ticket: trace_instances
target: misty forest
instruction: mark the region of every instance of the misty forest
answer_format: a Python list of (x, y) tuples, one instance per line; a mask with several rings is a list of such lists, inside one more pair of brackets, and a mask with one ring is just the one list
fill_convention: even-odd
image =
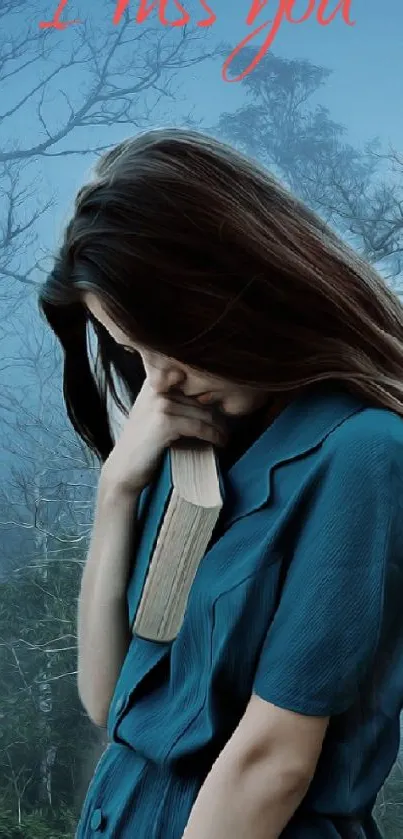
[[(333, 70), (308, 59), (279, 56), (276, 47), (235, 87), (221, 81), (221, 67), (234, 45), (230, 33), (192, 27), (169, 29), (150, 19), (145, 27), (133, 27), (128, 9), (117, 27), (110, 25), (112, 2), (102, 2), (95, 17), (70, 2), (69, 17), (80, 17), (83, 22), (64, 31), (39, 29), (37, 21), (55, 11), (37, 0), (0, 0), (0, 175), (1, 375), (0, 398), (1, 459), (0, 513), (1, 553), (0, 576), (0, 839), (71, 839), (92, 772), (106, 744), (106, 733), (90, 722), (76, 694), (76, 611), (80, 579), (88, 548), (99, 467), (69, 426), (62, 399), (61, 354), (37, 313), (36, 293), (48, 270), (75, 193), (100, 154), (117, 141), (150, 126), (179, 125), (207, 130), (263, 162), (376, 266), (395, 289), (403, 291), (403, 152), (380, 133), (358, 144), (327, 103)], [(376, 818), (385, 839), (403, 836), (403, 766), (398, 760), (377, 800)], [(254, 59), (255, 43), (234, 58), (231, 72), (235, 75)], [(208, 101), (215, 98), (214, 84), (221, 104), (209, 113)]]

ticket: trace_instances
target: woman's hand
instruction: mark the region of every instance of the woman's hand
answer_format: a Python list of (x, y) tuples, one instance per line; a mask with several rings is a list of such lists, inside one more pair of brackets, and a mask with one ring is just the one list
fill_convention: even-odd
[(209, 407), (198, 404), (195, 400), (178, 393), (168, 395), (156, 394), (146, 379), (125, 423), (121, 434), (102, 469), (103, 475), (116, 486), (128, 492), (138, 493), (150, 482), (157, 467), (164, 450), (181, 437), (191, 437), (200, 439), (214, 445), (223, 445), (226, 441), (225, 416), (216, 416)]

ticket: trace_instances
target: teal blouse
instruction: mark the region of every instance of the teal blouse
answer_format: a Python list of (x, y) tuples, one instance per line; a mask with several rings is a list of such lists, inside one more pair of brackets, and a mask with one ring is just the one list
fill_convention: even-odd
[[(370, 814), (376, 797), (397, 756), (399, 745), (399, 714), (403, 704), (403, 421), (394, 413), (372, 407), (341, 389), (320, 385), (295, 399), (229, 469), (220, 468), (224, 505), (218, 525), (192, 585), (183, 626), (174, 642), (158, 643), (133, 636), (109, 711), (108, 734), (113, 747), (124, 747), (172, 784), (193, 782), (181, 823), (185, 824), (198, 788), (244, 713), (252, 693), (277, 706), (305, 715), (331, 717), (315, 776), (305, 798), (283, 835), (288, 838), (379, 836)], [(164, 839), (182, 839), (173, 827), (181, 796), (172, 796), (166, 780), (161, 832)], [(146, 810), (152, 811), (153, 794), (151, 775), (148, 791), (141, 773), (145, 796), (138, 812), (137, 839), (148, 836)], [(147, 568), (134, 565), (128, 607), (132, 616), (139, 602)], [(93, 779), (91, 808), (108, 808), (108, 801), (97, 796), (97, 779)], [(147, 490), (139, 510), (139, 527), (147, 511)]]

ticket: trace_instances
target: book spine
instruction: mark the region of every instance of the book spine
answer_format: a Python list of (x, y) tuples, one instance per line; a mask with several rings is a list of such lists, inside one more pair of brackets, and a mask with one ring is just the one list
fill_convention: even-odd
[(137, 514), (140, 519), (134, 549), (133, 570), (127, 588), (127, 601), (130, 626), (133, 633), (135, 617), (142, 594), (151, 559), (157, 542), (158, 534), (168, 507), (172, 489), (170, 456), (168, 450), (164, 456), (159, 471), (154, 482), (142, 494), (142, 505)]
[(149, 640), (164, 642), (175, 640), (182, 626), (191, 589), (201, 562), (204, 556), (220, 511), (216, 507), (206, 511), (176, 497), (174, 491), (168, 510), (161, 528), (135, 621), (134, 628), (136, 634)]

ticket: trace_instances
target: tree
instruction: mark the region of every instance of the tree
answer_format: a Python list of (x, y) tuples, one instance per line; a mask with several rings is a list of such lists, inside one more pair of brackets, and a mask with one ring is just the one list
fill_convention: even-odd
[(51, 556), (46, 562), (33, 561), (12, 574), (7, 582), (1, 583), (0, 634), (0, 659), (1, 663), (0, 700), (2, 719), (0, 742), (0, 769), (1, 811), (10, 815), (15, 825), (25, 830), (27, 817), (42, 811), (47, 813), (50, 824), (69, 827), (60, 814), (72, 820), (77, 816), (77, 802), (80, 791), (80, 767), (87, 749), (98, 740), (77, 698), (76, 680), (75, 595), (80, 574), (80, 564), (68, 548), (62, 550), (50, 547)]
[[(4, 202), (0, 248), (2, 255), (0, 271), (5, 278), (13, 278), (26, 285), (34, 282), (32, 275), (38, 266), (36, 261), (21, 271), (21, 253), (36, 243), (35, 226), (52, 205), (52, 199), (36, 198), (36, 208), (26, 206), (38, 193), (41, 165), (51, 160), (66, 163), (70, 157), (100, 153), (112, 144), (117, 127), (120, 139), (122, 127), (132, 131), (148, 126), (156, 118), (165, 119), (164, 104), (181, 101), (175, 83), (182, 74), (217, 54), (220, 48), (207, 49), (203, 32), (189, 33), (186, 28), (176, 33), (157, 25), (136, 29), (126, 11), (118, 28), (111, 26), (110, 11), (97, 10), (97, 24), (85, 22), (56, 36), (54, 30), (36, 31), (33, 23), (21, 27), (22, 13), (27, 21), (40, 17), (40, 5), (30, 0), (20, 0), (19, 4), (7, 3), (2, 7), (3, 35), (1, 39), (0, 82), (5, 88), (6, 95), (0, 118), (2, 137), (0, 156), (0, 187)], [(29, 124), (29, 134), (21, 136), (18, 121)], [(192, 118), (185, 107), (182, 120), (191, 122)], [(28, 187), (30, 166), (35, 170), (34, 179)], [(31, 83), (36, 72), (38, 81)], [(55, 119), (55, 98), (58, 106)], [(89, 133), (95, 139), (88, 141)]]
[[(330, 70), (313, 65), (309, 60), (289, 60), (277, 57), (271, 53), (241, 83), (245, 91), (245, 104), (233, 113), (223, 113), (213, 130), (265, 164), (301, 198), (331, 224), (368, 259), (384, 271), (389, 280), (399, 288), (399, 279), (402, 272), (403, 236), (403, 177), (402, 158), (393, 149), (382, 153), (380, 140), (376, 138), (366, 143), (363, 150), (355, 148), (346, 140), (346, 127), (332, 120), (328, 110), (318, 99), (330, 75)], [(255, 51), (250, 47), (234, 62), (234, 73), (241, 72), (242, 63), (251, 61)]]
[[(2, 716), (0, 744), (0, 788), (2, 792), (2, 809), (16, 825), (28, 830), (27, 821), (41, 807), (51, 825), (62, 811), (67, 821), (60, 824), (67, 829), (82, 797), (81, 765), (87, 758), (87, 753), (101, 743), (100, 731), (90, 723), (77, 695), (76, 626), (77, 594), (88, 547), (93, 503), (98, 471), (85, 447), (72, 430), (65, 427), (57, 393), (48, 386), (49, 372), (45, 357), (41, 356), (41, 335), (32, 331), (27, 342), (25, 363), (36, 383), (38, 405), (42, 408), (41, 413), (17, 400), (18, 414), (9, 447), (15, 458), (7, 483), (0, 495), (0, 520), (5, 548), (3, 558), (8, 567), (7, 577), (1, 585), (0, 610), (0, 705)], [(53, 355), (49, 352), (48, 359), (53, 370)], [(39, 828), (34, 821), (33, 836)]]

